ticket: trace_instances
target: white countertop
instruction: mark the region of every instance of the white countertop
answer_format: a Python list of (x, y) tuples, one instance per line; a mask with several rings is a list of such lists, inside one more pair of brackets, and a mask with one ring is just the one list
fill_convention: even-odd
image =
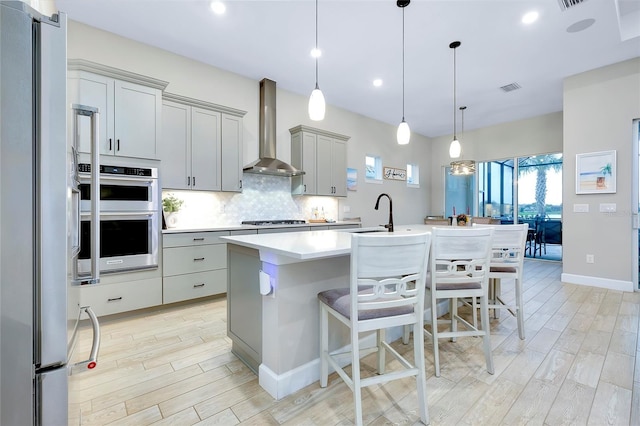
[(337, 222), (314, 223), (294, 224), (285, 224), (263, 225), (258, 226), (256, 225), (225, 225), (206, 227), (199, 227), (195, 228), (183, 227), (163, 229), (161, 233), (165, 234), (175, 233), (198, 232), (223, 231), (244, 230), (251, 230), (275, 228), (289, 228), (312, 227), (321, 227), (341, 225), (350, 225), (359, 226), (361, 222), (345, 221), (339, 221)]
[[(235, 244), (259, 250), (261, 259), (277, 262), (287, 262), (278, 258), (282, 256), (295, 260), (309, 260), (346, 255), (350, 253), (351, 236), (352, 232), (383, 231), (374, 233), (381, 236), (390, 235), (381, 227), (373, 227), (350, 230), (328, 230), (270, 234), (258, 234), (220, 237), (222, 239)], [(417, 224), (418, 225), (399, 225), (395, 227), (394, 234), (412, 234), (430, 231), (433, 226)]]

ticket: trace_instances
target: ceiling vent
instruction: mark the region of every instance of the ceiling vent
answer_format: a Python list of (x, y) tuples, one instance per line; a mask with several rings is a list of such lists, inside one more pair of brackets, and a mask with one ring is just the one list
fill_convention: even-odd
[(586, 1), (587, 0), (558, 0), (561, 11), (564, 11), (568, 9), (576, 6)]
[(509, 92), (520, 89), (521, 87), (519, 84), (514, 82), (501, 87), (499, 88), (505, 92)]

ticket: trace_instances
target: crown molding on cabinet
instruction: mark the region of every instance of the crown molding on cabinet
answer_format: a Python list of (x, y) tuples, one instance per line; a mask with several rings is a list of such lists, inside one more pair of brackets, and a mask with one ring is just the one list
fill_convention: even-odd
[(176, 102), (219, 112), (228, 114), (239, 117), (243, 117), (247, 112), (245, 111), (204, 101), (172, 93), (164, 92), (162, 96), (164, 100)]
[(348, 136), (332, 132), (311, 127), (303, 125), (299, 125), (288, 130), (292, 134), (303, 131), (306, 132), (310, 132), (321, 135), (331, 138), (347, 142), (351, 138)]
[(68, 70), (74, 70), (90, 72), (132, 83), (139, 84), (163, 91), (168, 86), (169, 82), (153, 78), (139, 74), (82, 59), (75, 58), (73, 59), (68, 59)]

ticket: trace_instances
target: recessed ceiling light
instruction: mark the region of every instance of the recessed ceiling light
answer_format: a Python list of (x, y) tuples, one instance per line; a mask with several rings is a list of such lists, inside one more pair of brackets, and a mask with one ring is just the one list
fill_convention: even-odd
[(226, 9), (226, 7), (224, 3), (220, 1), (216, 0), (215, 0), (210, 3), (211, 10), (216, 14), (220, 15), (225, 13)]
[(313, 48), (310, 53), (313, 58), (317, 58), (322, 56), (322, 51), (318, 48)]
[(522, 19), (522, 23), (526, 24), (530, 24), (534, 22), (538, 19), (539, 15), (540, 14), (536, 11), (531, 11), (523, 15)]
[(375, 87), (379, 87), (382, 86), (383, 82), (383, 80), (381, 79), (375, 79), (373, 80), (373, 84)]

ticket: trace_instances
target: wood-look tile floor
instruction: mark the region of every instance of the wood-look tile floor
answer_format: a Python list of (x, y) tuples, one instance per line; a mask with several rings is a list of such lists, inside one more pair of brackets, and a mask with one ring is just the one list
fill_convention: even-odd
[[(526, 260), (524, 276), (526, 341), (518, 339), (515, 319), (505, 311), (491, 323), (495, 375), (486, 372), (480, 338), (460, 338), (454, 343), (441, 340), (441, 378), (434, 377), (432, 345), (427, 341), (425, 349), (429, 411), (432, 425), (478, 424), (589, 425), (640, 425), (640, 364), (639, 322), (640, 314), (640, 293), (628, 293), (560, 283), (560, 263)], [(230, 341), (226, 336), (226, 301), (224, 297), (102, 319), (102, 343), (98, 367), (92, 372), (70, 376), (70, 425), (235, 425), (344, 425), (354, 423), (352, 393), (334, 372), (325, 390), (315, 383), (279, 401), (275, 401), (259, 386), (257, 377), (230, 352)], [(405, 379), (366, 389), (363, 393), (364, 419), (368, 425), (419, 424), (414, 379)], [(84, 328), (76, 352), (89, 349), (90, 331)], [(411, 352), (410, 347), (395, 341), (394, 346), (401, 352)], [(514, 297), (507, 290), (511, 286), (507, 281), (503, 286), (503, 296)], [(372, 357), (364, 368), (373, 371)]]

